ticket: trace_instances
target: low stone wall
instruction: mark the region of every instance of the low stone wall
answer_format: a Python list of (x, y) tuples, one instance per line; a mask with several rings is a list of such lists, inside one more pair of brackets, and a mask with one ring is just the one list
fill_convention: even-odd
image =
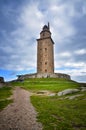
[(0, 83), (4, 83), (4, 78), (2, 77), (0, 77)]
[(4, 79), (3, 77), (0, 77), (0, 87), (1, 89), (4, 85), (5, 84)]
[(63, 78), (71, 80), (69, 79), (71, 79), (70, 75), (60, 73), (48, 74), (44, 73), (46, 74), (41, 74), (33, 73), (35, 74), (30, 74), (22, 75), (18, 75), (18, 80), (22, 80), (30, 78)]

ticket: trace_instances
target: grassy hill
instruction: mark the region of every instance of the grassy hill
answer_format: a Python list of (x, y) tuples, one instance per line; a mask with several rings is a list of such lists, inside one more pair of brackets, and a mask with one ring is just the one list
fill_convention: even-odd
[(31, 79), (27, 79), (22, 82), (14, 82), (13, 85), (15, 86), (19, 85), (20, 86), (24, 86), (22, 87), (28, 90), (34, 91), (43, 90), (48, 90), (56, 92), (69, 88), (76, 88), (80, 87), (80, 84), (74, 81), (65, 79), (51, 78), (40, 78), (42, 79), (38, 78), (35, 78)]
[[(38, 121), (42, 122), (43, 126), (43, 130), (86, 130), (86, 92), (79, 92), (76, 94), (81, 94), (83, 93), (84, 95), (80, 97), (78, 97), (72, 100), (67, 99), (66, 96), (60, 96), (62, 97), (54, 96), (48, 96), (32, 95), (31, 97), (31, 101), (38, 113)], [(57, 93), (60, 91), (70, 88), (76, 88), (80, 89), (80, 86), (84, 85), (71, 80), (62, 79), (52, 78), (43, 78), (41, 79), (28, 79), (23, 82), (13, 83), (14, 86), (16, 86), (18, 85), (34, 93), (36, 93), (43, 90), (46, 90)]]
[[(35, 95), (35, 93), (39, 92), (40, 91), (46, 90), (52, 92), (57, 93), (60, 91), (70, 88), (76, 88), (80, 89), (80, 86), (83, 86), (83, 84), (81, 84), (71, 80), (62, 79), (48, 78), (44, 78), (40, 79), (26, 79), (25, 81), (21, 82), (12, 82), (10, 85), (14, 87), (15, 86), (19, 86), (23, 88), (32, 92), (33, 94), (31, 97), (31, 101), (33, 105), (38, 113), (38, 118), (37, 116), (38, 121), (40, 121), (43, 125), (43, 130), (86, 130), (86, 91), (82, 92), (81, 91), (77, 93), (69, 95), (61, 96), (59, 97), (58, 95), (54, 96)], [(70, 100), (67, 98), (65, 97), (70, 96), (76, 95), (79, 94), (83, 94), (83, 95), (74, 99)]]

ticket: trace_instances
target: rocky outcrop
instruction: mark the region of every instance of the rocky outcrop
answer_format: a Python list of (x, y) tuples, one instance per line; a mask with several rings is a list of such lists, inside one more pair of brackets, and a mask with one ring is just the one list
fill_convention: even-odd
[(60, 96), (70, 94), (75, 93), (81, 91), (78, 89), (68, 89), (64, 90), (60, 92), (58, 92), (58, 96)]
[(84, 96), (84, 94), (76, 94), (78, 95), (68, 96), (63, 99), (68, 99), (72, 100), (78, 97)]
[(86, 87), (81, 87), (81, 91), (83, 92), (86, 91)]

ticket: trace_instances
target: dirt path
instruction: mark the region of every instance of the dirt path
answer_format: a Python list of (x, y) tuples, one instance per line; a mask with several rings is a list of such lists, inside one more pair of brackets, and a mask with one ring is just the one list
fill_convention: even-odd
[(0, 130), (42, 130), (42, 125), (36, 121), (36, 118), (37, 114), (32, 105), (30, 101), (30, 93), (27, 91), (18, 87), (13, 91), (13, 98), (14, 102), (6, 107), (3, 111), (0, 112)]

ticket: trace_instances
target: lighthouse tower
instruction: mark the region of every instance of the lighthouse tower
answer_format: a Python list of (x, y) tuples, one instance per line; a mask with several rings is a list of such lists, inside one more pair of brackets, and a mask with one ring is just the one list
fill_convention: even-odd
[(54, 72), (54, 43), (51, 37), (51, 35), (49, 23), (47, 24), (49, 25), (44, 25), (44, 26), (41, 32), (40, 33), (40, 37), (41, 38), (37, 39), (37, 73), (40, 74), (53, 74)]
[(41, 38), (37, 39), (37, 73), (29, 74), (22, 75), (18, 75), (18, 80), (22, 80), (30, 78), (64, 78), (69, 80), (71, 79), (70, 75), (61, 73), (55, 73), (54, 70), (54, 43), (51, 37), (51, 35), (49, 23), (47, 24), (49, 25), (44, 25), (41, 32), (40, 33), (40, 37)]

